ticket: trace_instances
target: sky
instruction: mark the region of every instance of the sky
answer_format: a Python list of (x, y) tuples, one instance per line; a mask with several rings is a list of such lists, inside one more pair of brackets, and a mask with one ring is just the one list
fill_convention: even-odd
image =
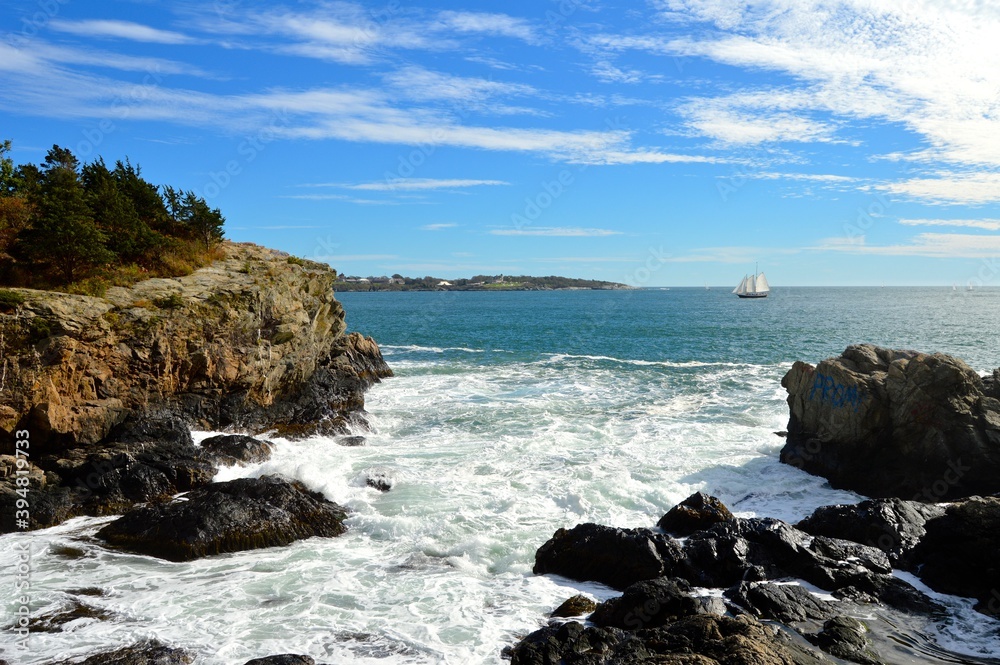
[(132, 159), (150, 181), (196, 191), (225, 214), (229, 239), (254, 242), (327, 263), (348, 275), (430, 275), (448, 279), (483, 274), (565, 275), (649, 286), (734, 285), (758, 264), (773, 286), (1000, 284), (1000, 4), (979, 0), (486, 0), (478, 3), (340, 2), (6, 0), (0, 8), (0, 139), (11, 139), (15, 162), (40, 162), (53, 143), (71, 149), (82, 161)]

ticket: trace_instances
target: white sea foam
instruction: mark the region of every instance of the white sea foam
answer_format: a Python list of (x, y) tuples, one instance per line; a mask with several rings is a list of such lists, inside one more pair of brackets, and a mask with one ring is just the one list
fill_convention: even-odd
[[(174, 563), (109, 551), (90, 537), (107, 519), (79, 519), (43, 532), (0, 537), (0, 560), (12, 560), (14, 543), (23, 538), (34, 542), (34, 608), (54, 609), (71, 601), (71, 590), (97, 586), (106, 595), (79, 599), (113, 613), (113, 621), (75, 623), (70, 631), (34, 635), (31, 654), (14, 654), (11, 643), (0, 643), (3, 657), (28, 665), (48, 662), (63, 653), (80, 656), (149, 636), (192, 650), (208, 665), (239, 662), (274, 653), (307, 653), (322, 662), (391, 663), (501, 663), (500, 649), (539, 626), (554, 606), (581, 590), (601, 600), (617, 593), (603, 586), (531, 575), (535, 550), (559, 528), (590, 521), (619, 526), (651, 526), (673, 505), (698, 489), (715, 494), (741, 515), (766, 515), (794, 521), (825, 504), (856, 501), (858, 497), (776, 461), (787, 411), (779, 388), (782, 367), (714, 363), (676, 368), (657, 362), (623, 371), (615, 359), (566, 356), (499, 364), (415, 359), (410, 353), (393, 364), (398, 376), (371, 389), (366, 402), (375, 426), (363, 447), (343, 447), (324, 437), (295, 442), (276, 438), (274, 456), (266, 463), (223, 468), (216, 480), (276, 473), (293, 477), (352, 510), (348, 534), (336, 539), (311, 539), (285, 547)], [(382, 469), (397, 482), (384, 494), (359, 482), (370, 469)], [(11, 623), (12, 587), (0, 588), (4, 622)], [(965, 624), (943, 630), (943, 638), (964, 634)], [(63, 545), (80, 550), (69, 557)]]

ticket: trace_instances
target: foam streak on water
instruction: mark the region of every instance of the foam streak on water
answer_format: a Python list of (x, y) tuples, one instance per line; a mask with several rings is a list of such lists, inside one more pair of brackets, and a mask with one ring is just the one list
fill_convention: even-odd
[[(505, 339), (491, 339), (490, 328), (442, 312), (426, 334), (396, 311), (384, 321), (402, 321), (399, 329), (374, 330), (397, 376), (370, 390), (367, 403), (375, 427), (364, 447), (343, 447), (328, 439), (278, 441), (272, 460), (258, 466), (222, 469), (219, 480), (277, 472), (297, 479), (353, 510), (347, 535), (333, 539), (311, 539), (286, 547), (172, 563), (109, 551), (91, 537), (107, 519), (84, 518), (41, 532), (0, 537), (0, 561), (15, 561), (15, 544), (29, 539), (33, 547), (33, 610), (48, 613), (77, 599), (111, 613), (111, 620), (80, 619), (59, 632), (32, 635), (30, 654), (14, 653), (12, 633), (0, 637), (0, 657), (27, 665), (45, 663), (63, 654), (82, 656), (147, 637), (196, 651), (202, 664), (231, 664), (274, 653), (307, 653), (323, 663), (501, 663), (500, 648), (539, 626), (552, 607), (581, 590), (601, 599), (614, 593), (603, 587), (530, 574), (535, 551), (556, 529), (590, 521), (619, 526), (651, 526), (673, 505), (697, 489), (717, 495), (739, 515), (765, 515), (793, 521), (828, 503), (856, 502), (860, 498), (776, 461), (788, 415), (780, 380), (794, 358), (771, 349), (766, 360), (706, 348), (740, 348), (735, 341), (701, 340), (684, 331), (670, 333), (702, 351), (653, 351), (610, 330), (624, 345), (590, 342), (555, 330), (545, 344), (522, 342), (532, 335), (511, 330)], [(0, 586), (1, 622), (13, 623), (13, 583)], [(392, 476), (396, 485), (386, 494), (366, 486), (365, 478), (375, 470)], [(994, 646), (980, 630), (970, 653)], [(480, 319), (496, 316), (500, 294), (496, 296)], [(547, 305), (543, 319), (558, 327), (560, 320)], [(948, 626), (948, 641), (956, 643), (961, 626)], [(85, 586), (102, 590), (102, 596), (78, 595)], [(355, 302), (347, 311), (365, 311)]]

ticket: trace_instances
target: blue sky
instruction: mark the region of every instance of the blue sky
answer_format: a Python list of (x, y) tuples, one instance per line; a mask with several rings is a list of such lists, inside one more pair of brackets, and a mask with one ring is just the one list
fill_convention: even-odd
[(1000, 285), (1000, 6), (959, 0), (653, 0), (643, 1), (547, 0), (466, 3), (202, 1), (198, 2), (9, 0), (0, 9), (0, 137), (13, 139), (15, 161), (38, 162), (53, 143), (71, 148), (82, 160), (132, 158), (152, 181), (195, 190), (224, 212), (229, 238), (273, 246), (360, 275), (556, 274), (655, 285), (734, 284), (758, 262), (773, 285), (938, 284)]

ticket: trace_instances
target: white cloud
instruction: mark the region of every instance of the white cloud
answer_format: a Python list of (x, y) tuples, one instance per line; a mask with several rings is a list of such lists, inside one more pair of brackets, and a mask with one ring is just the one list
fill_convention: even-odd
[(1000, 255), (1000, 235), (959, 234), (937, 233), (920, 233), (906, 243), (890, 245), (868, 245), (866, 237), (860, 236), (853, 238), (829, 238), (824, 240), (817, 246), (809, 248), (820, 251), (833, 251), (866, 255), (901, 256), (916, 256), (934, 258), (990, 258)]
[(438, 14), (438, 19), (449, 28), (458, 32), (473, 33), (480, 33), (514, 38), (522, 40), (528, 43), (536, 43), (537, 39), (534, 29), (528, 21), (504, 14), (461, 11), (445, 11)]
[(973, 228), (995, 231), (1000, 231), (1000, 220), (994, 219), (983, 219), (979, 220), (957, 219), (948, 220), (942, 219), (900, 219), (898, 223), (908, 226), (941, 226), (950, 227)]
[(939, 172), (930, 177), (920, 177), (878, 185), (878, 189), (933, 204), (945, 204), (950, 205), (961, 204), (970, 205), (985, 204), (1000, 201), (1000, 172), (977, 172), (963, 173)]
[(604, 237), (621, 234), (621, 232), (612, 230), (593, 228), (567, 227), (536, 227), (530, 228), (493, 229), (489, 233), (493, 235), (504, 236), (560, 237)]
[[(775, 80), (775, 75), (789, 77), (783, 88), (755, 83), (755, 76), (746, 80), (743, 90), (688, 99), (680, 109), (691, 130), (729, 144), (768, 142), (838, 140), (839, 120), (889, 122), (922, 138), (926, 146), (918, 159), (986, 169), (1000, 169), (1000, 9), (993, 3), (952, 0), (795, 0), (744, 0), (735, 3), (716, 0), (655, 0), (665, 19), (679, 25), (690, 37), (674, 38), (655, 33), (632, 35), (599, 34), (586, 39), (586, 48), (613, 54), (636, 50), (667, 56), (706, 58)], [(904, 194), (940, 202), (970, 203), (1000, 200), (993, 186), (993, 173), (980, 178), (932, 175), (900, 183), (895, 189)], [(958, 181), (954, 196), (947, 190)], [(830, 114), (830, 121), (816, 114)]]
[(55, 19), (48, 23), (50, 28), (57, 31), (92, 38), (108, 38), (123, 39), (141, 42), (174, 45), (198, 43), (198, 40), (178, 32), (164, 30), (128, 21), (114, 20), (90, 20), (74, 21)]
[(457, 227), (458, 225), (454, 223), (436, 223), (425, 225), (420, 227), (420, 230), (427, 231), (439, 231), (451, 228)]

